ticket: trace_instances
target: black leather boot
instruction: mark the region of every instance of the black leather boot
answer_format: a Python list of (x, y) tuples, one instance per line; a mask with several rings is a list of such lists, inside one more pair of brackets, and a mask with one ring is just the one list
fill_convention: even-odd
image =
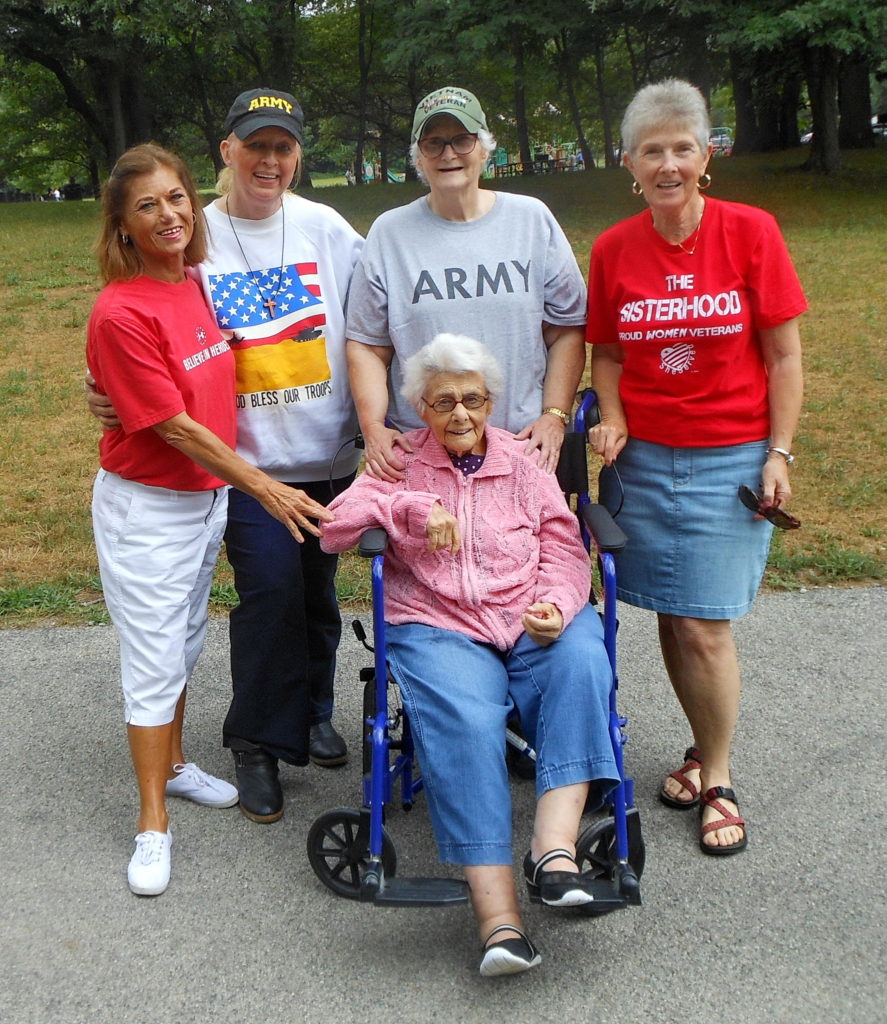
[(335, 767), (345, 764), (347, 760), (347, 747), (344, 740), (335, 729), (329, 720), (311, 726), (309, 741), (309, 758), (313, 763), (323, 767)]
[(233, 737), (230, 744), (233, 755), (236, 777), (240, 798), (240, 808), (245, 816), (258, 823), (269, 823), (279, 820), (284, 812), (283, 795), (278, 776), (278, 760), (258, 745)]

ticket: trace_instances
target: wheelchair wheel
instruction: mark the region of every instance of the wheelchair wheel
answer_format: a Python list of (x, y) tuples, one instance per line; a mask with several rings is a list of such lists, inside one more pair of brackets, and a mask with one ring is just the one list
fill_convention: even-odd
[[(594, 878), (612, 878), (616, 855), (615, 821), (611, 816), (593, 824), (580, 835), (576, 845), (576, 858), (580, 871)], [(645, 847), (641, 831), (640, 817), (636, 806), (626, 811), (628, 847), (628, 860), (638, 879), (642, 876), (645, 864)]]
[[(317, 877), (330, 889), (338, 895), (355, 900), (359, 899), (361, 876), (369, 861), (368, 849), (362, 842), (358, 845), (357, 838), (361, 822), (361, 812), (349, 809), (338, 809), (325, 813), (315, 820), (308, 834), (307, 843), (308, 859)], [(382, 863), (386, 877), (393, 877), (396, 872), (396, 854), (393, 842), (383, 827), (382, 834)]]
[[(377, 709), (376, 702), (376, 688), (375, 677), (373, 676), (365, 681), (363, 692), (362, 767), (363, 774), (367, 776), (371, 773), (373, 752), (372, 739), (373, 729), (369, 722), (375, 719)], [(388, 735), (389, 748), (393, 750), (401, 750), (401, 739), (402, 719), (399, 713), (395, 716), (389, 714)], [(389, 677), (388, 707), (390, 711), (393, 706), (396, 710), (399, 706), (395, 702), (399, 697), (396, 685)]]

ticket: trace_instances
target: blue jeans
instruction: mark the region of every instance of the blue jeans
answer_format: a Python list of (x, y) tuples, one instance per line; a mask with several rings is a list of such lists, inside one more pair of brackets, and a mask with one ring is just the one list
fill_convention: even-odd
[(592, 804), (599, 802), (619, 781), (608, 730), (610, 675), (599, 615), (586, 606), (552, 646), (540, 647), (524, 633), (510, 651), (503, 652), (455, 632), (420, 624), (388, 625), (388, 662), (399, 685), (415, 741), (441, 860), (463, 865), (511, 864), (512, 860), (512, 819), (510, 790), (505, 758), (505, 726), (512, 708), (519, 710), (522, 732), (537, 752), (536, 797), (551, 789), (590, 780)]
[[(229, 493), (228, 523), (225, 538), (227, 556), (234, 573), (239, 602), (229, 616), (233, 699), (222, 730), (226, 747), (234, 736), (260, 745), (270, 753), (293, 765), (308, 764), (309, 726), (330, 719), (332, 713), (335, 657), (341, 633), (341, 621), (335, 591), (336, 556), (322, 552), (317, 539), (306, 532), (300, 545), (285, 526), (267, 513), (258, 501), (232, 487)], [(328, 504), (332, 497), (328, 482), (292, 483), (320, 503)], [(353, 477), (333, 481), (335, 494), (346, 488)]]

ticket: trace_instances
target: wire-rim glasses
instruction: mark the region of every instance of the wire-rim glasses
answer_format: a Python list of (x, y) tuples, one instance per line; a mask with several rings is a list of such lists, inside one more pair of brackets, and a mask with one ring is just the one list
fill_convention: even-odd
[(441, 156), (448, 144), (456, 155), (468, 155), (474, 150), (478, 140), (478, 135), (471, 133), (460, 133), (448, 139), (436, 136), (430, 136), (418, 140), (418, 148), (423, 155), (432, 159)]
[(458, 404), (462, 404), (465, 409), (473, 411), (482, 408), (490, 398), (489, 394), (483, 395), (476, 393), (468, 393), (459, 398), (449, 395), (441, 397), (433, 402), (429, 402), (424, 397), (420, 399), (437, 413), (451, 413)]

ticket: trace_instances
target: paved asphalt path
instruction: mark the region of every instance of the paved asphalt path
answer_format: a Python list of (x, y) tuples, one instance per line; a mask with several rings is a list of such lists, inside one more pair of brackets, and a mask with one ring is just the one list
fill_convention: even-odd
[[(653, 616), (622, 607), (620, 707), (630, 717), (627, 768), (635, 775), (647, 849), (642, 906), (590, 920), (529, 907), (526, 921), (543, 952), (543, 966), (521, 977), (483, 981), (477, 974), (477, 945), (468, 908), (399, 910), (360, 905), (334, 896), (313, 876), (305, 855), (306, 830), (321, 811), (359, 803), (358, 759), (339, 770), (283, 768), (287, 815), (273, 826), (253, 825), (235, 809), (216, 811), (172, 800), (173, 874), (168, 893), (156, 899), (134, 898), (124, 880), (136, 815), (136, 793), (125, 740), (113, 631), (108, 627), (0, 630), (0, 732), (4, 738), (0, 830), (0, 1023), (5, 1024), (198, 1024), (372, 1021), (669, 1024), (703, 1020), (732, 1024), (872, 1022), (887, 1020), (884, 974), (884, 684), (887, 677), (887, 588), (766, 595), (736, 629), (746, 678), (733, 778), (751, 827), (748, 852), (721, 860), (703, 856), (696, 846), (697, 815), (670, 811), (654, 798), (662, 775), (677, 765), (689, 740), (657, 659)], [(187, 729), (189, 756), (206, 769), (232, 779), (230, 757), (218, 744), (228, 685), (225, 623), (213, 622), (191, 691)], [(403, 875), (440, 874), (422, 805), (408, 815), (394, 809), (388, 819)], [(337, 723), (355, 752), (359, 746), (358, 667), (366, 660), (348, 630), (340, 654)], [(515, 783), (516, 854), (526, 848), (533, 799), (527, 783)]]

